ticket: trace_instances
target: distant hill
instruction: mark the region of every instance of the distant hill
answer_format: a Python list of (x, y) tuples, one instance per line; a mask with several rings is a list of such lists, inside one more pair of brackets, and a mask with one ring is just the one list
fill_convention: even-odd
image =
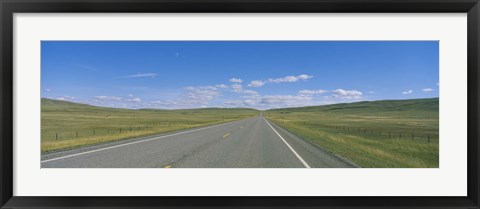
[(208, 108), (186, 109), (175, 109), (171, 110), (163, 109), (157, 109), (147, 108), (135, 110), (122, 108), (118, 108), (104, 107), (96, 106), (85, 104), (78, 103), (67, 101), (50, 99), (46, 98), (41, 98), (41, 106), (43, 110), (49, 110), (51, 109), (56, 110), (60, 109), (65, 110), (86, 110), (86, 109), (99, 111), (103, 110), (104, 111), (144, 111), (159, 112), (163, 112), (167, 111), (171, 112), (200, 113), (208, 112), (229, 111), (236, 111), (249, 110), (258, 111), (251, 108)]
[(41, 106), (44, 107), (53, 107), (60, 108), (58, 107), (64, 108), (68, 107), (81, 108), (90, 107), (94, 107), (94, 106), (83, 104), (66, 101), (61, 100), (57, 100), (45, 98), (41, 98)]
[[(301, 112), (308, 112), (317, 111), (337, 113), (357, 113), (364, 112), (362, 113), (391, 112), (416, 111), (427, 111), (438, 112), (439, 108), (439, 98), (427, 98), (425, 99), (393, 100), (363, 101), (364, 102), (345, 103), (317, 106), (313, 106), (289, 108), (273, 109), (266, 111), (281, 111), (286, 112), (290, 111)], [(255, 110), (251, 108), (210, 108), (188, 109), (177, 109), (173, 110), (157, 109), (143, 109), (135, 110), (119, 108), (99, 107), (90, 105), (52, 99), (42, 98), (41, 101), (42, 110), (56, 110), (60, 109), (67, 110), (83, 110), (87, 109), (99, 111), (143, 111), (162, 112), (166, 111), (183, 113), (188, 114), (197, 113), (230, 111), (235, 110), (239, 111), (244, 110)]]
[(299, 112), (313, 112), (320, 111), (324, 112), (341, 113), (367, 113), (390, 112), (419, 111), (438, 112), (439, 108), (439, 98), (427, 98), (425, 99), (394, 100), (365, 101), (362, 102), (346, 103), (318, 106), (298, 107), (294, 108), (290, 108), (272, 109), (267, 111), (275, 111), (286, 112), (290, 111)]
[(174, 110), (148, 109), (125, 109), (119, 108), (99, 107), (85, 104), (41, 98), (41, 122), (42, 152), (46, 152), (63, 149), (67, 149), (118, 140), (151, 135), (170, 132), (239, 120), (258, 115), (258, 110), (243, 108), (209, 108)]

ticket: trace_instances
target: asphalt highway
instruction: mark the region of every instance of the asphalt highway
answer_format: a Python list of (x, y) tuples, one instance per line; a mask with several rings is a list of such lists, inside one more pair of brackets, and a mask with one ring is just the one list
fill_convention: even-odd
[(357, 166), (345, 159), (334, 155), (318, 146), (296, 136), (270, 122), (260, 114), (259, 116), (221, 124), (171, 133), (121, 141), (77, 149), (45, 154), (41, 156), (41, 168), (47, 168), (322, 168), (327, 167), (348, 168)]

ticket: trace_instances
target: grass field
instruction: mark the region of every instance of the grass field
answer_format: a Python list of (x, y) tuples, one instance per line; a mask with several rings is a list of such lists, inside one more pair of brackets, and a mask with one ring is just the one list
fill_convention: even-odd
[(100, 143), (129, 138), (149, 135), (174, 131), (191, 128), (237, 120), (257, 115), (259, 112), (253, 109), (237, 108), (224, 109), (220, 108), (189, 109), (183, 110), (155, 110), (151, 109), (135, 110), (98, 107), (75, 103), (42, 98), (41, 103), (41, 151), (45, 152)]
[(410, 167), (439, 167), (439, 161), (439, 98), (430, 99), (392, 100), (365, 102), (308, 107), (267, 110), (264, 115), (271, 121), (297, 135), (334, 153), (351, 160), (362, 167), (384, 168), (393, 167), (405, 168)]

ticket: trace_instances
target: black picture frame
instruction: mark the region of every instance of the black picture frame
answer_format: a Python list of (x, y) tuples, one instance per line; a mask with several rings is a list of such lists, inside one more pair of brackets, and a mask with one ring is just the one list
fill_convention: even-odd
[[(139, 0), (87, 0), (83, 1), (75, 0), (0, 0), (1, 20), (1, 40), (0, 109), (1, 122), (0, 165), (0, 202), (1, 208), (314, 208), (470, 208), (479, 208), (479, 145), (478, 141), (479, 131), (478, 127), (479, 111), (479, 62), (480, 58), (479, 35), (480, 5), (478, 0), (290, 0)], [(200, 13), (204, 12), (219, 13), (378, 13), (468, 13), (468, 162), (468, 195), (464, 197), (304, 197), (29, 197), (13, 196), (13, 111), (14, 107), (13, 98), (13, 13), (118, 13)]]

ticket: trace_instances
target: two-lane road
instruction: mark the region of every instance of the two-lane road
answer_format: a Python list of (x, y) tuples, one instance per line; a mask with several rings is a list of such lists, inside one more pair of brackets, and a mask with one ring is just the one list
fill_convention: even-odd
[(222, 124), (173, 133), (116, 142), (84, 148), (46, 154), (42, 155), (41, 168), (47, 168), (153, 168), (157, 167), (165, 168), (290, 168), (331, 167), (355, 167), (355, 165), (301, 139), (270, 122), (261, 115), (260, 116)]

